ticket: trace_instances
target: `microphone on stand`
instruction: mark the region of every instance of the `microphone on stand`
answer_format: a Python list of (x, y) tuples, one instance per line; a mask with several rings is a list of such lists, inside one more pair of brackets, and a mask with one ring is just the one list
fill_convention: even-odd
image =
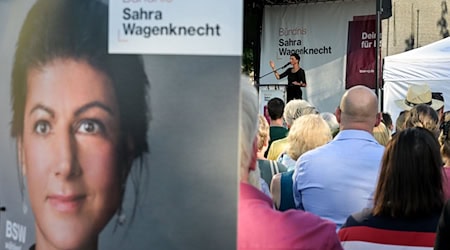
[(290, 66), (290, 62), (286, 63), (283, 67), (282, 65), (282, 68), (286, 68), (289, 64)]

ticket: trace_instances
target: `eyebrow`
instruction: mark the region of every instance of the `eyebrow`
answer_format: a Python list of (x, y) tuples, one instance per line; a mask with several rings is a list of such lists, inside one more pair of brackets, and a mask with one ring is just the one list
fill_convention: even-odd
[[(74, 113), (75, 116), (78, 116), (83, 113), (92, 108), (99, 108), (105, 111), (111, 115), (112, 116), (114, 116), (114, 113), (111, 108), (101, 102), (97, 101), (95, 101), (86, 104), (76, 110)], [(55, 112), (50, 108), (46, 106), (41, 104), (37, 104), (29, 113), (30, 114), (38, 110), (42, 110), (49, 114), (52, 118), (55, 116)]]
[(73, 115), (78, 116), (84, 112), (92, 108), (98, 108), (102, 109), (108, 113), (112, 116), (114, 116), (114, 113), (111, 108), (101, 102), (97, 101), (93, 101), (95, 102), (91, 102), (84, 105), (75, 111)]
[(29, 113), (30, 115), (34, 112), (38, 110), (42, 110), (46, 112), (53, 118), (55, 115), (54, 111), (50, 109), (51, 108), (45, 106), (41, 104), (37, 104), (33, 109), (31, 109)]

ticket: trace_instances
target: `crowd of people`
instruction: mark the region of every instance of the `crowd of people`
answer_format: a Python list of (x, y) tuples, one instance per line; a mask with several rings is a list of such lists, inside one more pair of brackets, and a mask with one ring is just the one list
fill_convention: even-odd
[[(313, 105), (304, 100), (293, 99), (284, 104), (280, 98), (274, 98), (267, 103), (267, 116), (258, 115), (256, 90), (245, 82), (242, 86), (242, 115), (240, 127), (241, 143), (240, 187), (238, 217), (238, 249), (450, 249), (450, 184), (448, 180), (450, 173), (450, 111), (444, 113), (444, 101), (432, 93), (428, 85), (411, 85), (405, 98), (396, 103), (404, 110), (394, 124), (390, 114), (379, 112), (377, 98), (374, 91), (364, 86), (355, 86), (345, 92), (334, 114), (329, 112), (320, 113)], [(259, 182), (249, 181), (251, 175), (259, 175)], [(285, 137), (279, 138), (282, 128), (286, 129)], [(260, 192), (266, 184), (271, 192)], [(252, 149), (253, 143), (259, 147)]]

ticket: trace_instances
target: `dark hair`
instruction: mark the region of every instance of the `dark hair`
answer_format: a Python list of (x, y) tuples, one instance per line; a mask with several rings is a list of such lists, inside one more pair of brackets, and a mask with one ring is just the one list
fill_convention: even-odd
[(147, 137), (148, 121), (148, 107), (146, 97), (148, 82), (141, 58), (135, 55), (114, 55), (108, 53), (108, 10), (106, 5), (94, 0), (39, 0), (31, 9), (22, 27), (17, 44), (12, 73), (12, 107), (13, 115), (11, 133), (13, 137), (21, 136), (23, 129), (23, 122), (25, 102), (27, 91), (26, 79), (29, 69), (41, 67), (57, 58), (67, 58), (85, 61), (110, 78), (117, 98), (120, 115), (121, 128), (125, 134), (131, 136), (134, 144), (135, 157), (139, 158), (143, 153), (148, 151)]
[(405, 121), (406, 117), (409, 112), (404, 110), (400, 112), (398, 117), (397, 118), (396, 123), (396, 127), (395, 129), (396, 133), (401, 131), (405, 129)]
[(295, 57), (298, 61), (300, 61), (300, 57), (298, 53), (293, 53), (289, 56), (291, 56)]
[(441, 211), (444, 201), (444, 197), (442, 180), (443, 176), (442, 171), (442, 162), (439, 150), (439, 145), (434, 135), (426, 129), (418, 127), (413, 128), (408, 128), (396, 134), (388, 144), (384, 153), (381, 164), (381, 171), (375, 193), (374, 202), (373, 214), (395, 217), (411, 218), (425, 216)]
[(285, 104), (283, 100), (277, 97), (270, 99), (267, 104), (267, 109), (271, 120), (275, 120), (279, 119), (283, 117), (283, 115)]
[(432, 92), (432, 99), (439, 100), (444, 102), (444, 100), (443, 93), (441, 92)]
[(382, 115), (382, 121), (388, 128), (392, 126), (392, 119), (390, 114), (386, 112), (383, 112)]
[(148, 150), (147, 135), (149, 116), (149, 109), (147, 103), (147, 90), (149, 83), (143, 66), (142, 57), (135, 55), (117, 55), (108, 53), (108, 6), (96, 0), (38, 0), (33, 6), (29, 12), (20, 31), (16, 48), (12, 73), (11, 92), (13, 117), (12, 118), (11, 135), (16, 138), (21, 136), (23, 132), (24, 112), (27, 93), (27, 75), (30, 69), (42, 67), (56, 59), (71, 59), (85, 62), (108, 77), (112, 84), (117, 100), (120, 114), (121, 140), (118, 150), (122, 154), (129, 153), (125, 151), (126, 145), (125, 138), (131, 138), (133, 146), (133, 160), (138, 160), (141, 169), (145, 160), (144, 155)]

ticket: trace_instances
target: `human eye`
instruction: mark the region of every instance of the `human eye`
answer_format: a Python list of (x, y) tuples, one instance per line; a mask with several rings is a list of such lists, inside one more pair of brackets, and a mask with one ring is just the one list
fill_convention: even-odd
[(50, 133), (51, 129), (50, 123), (48, 121), (42, 120), (40, 120), (36, 122), (34, 126), (34, 132), (41, 135), (46, 135)]
[(103, 132), (104, 131), (104, 127), (102, 123), (101, 122), (96, 120), (88, 119), (89, 120), (84, 120), (79, 123), (76, 131), (84, 134), (98, 134)]

